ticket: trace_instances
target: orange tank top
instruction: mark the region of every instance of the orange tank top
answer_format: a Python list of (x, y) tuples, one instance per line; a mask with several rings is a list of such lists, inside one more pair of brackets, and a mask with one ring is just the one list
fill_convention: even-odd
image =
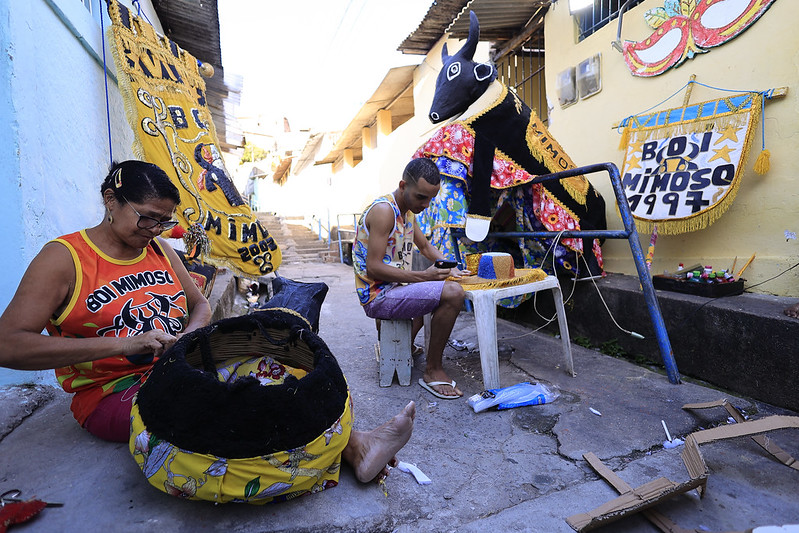
[[(169, 260), (156, 239), (133, 260), (117, 260), (103, 253), (88, 237), (84, 230), (53, 240), (66, 246), (72, 256), (76, 272), (75, 287), (66, 308), (46, 326), (49, 335), (73, 338), (100, 337), (123, 337), (137, 335), (153, 329), (160, 329), (174, 335), (182, 331), (188, 321), (186, 296)], [(155, 361), (152, 353), (127, 356), (114, 356), (55, 369), (57, 379), (66, 392), (74, 393), (71, 408), (76, 420), (82, 425), (103, 397), (112, 393), (123, 391), (139, 382)]]

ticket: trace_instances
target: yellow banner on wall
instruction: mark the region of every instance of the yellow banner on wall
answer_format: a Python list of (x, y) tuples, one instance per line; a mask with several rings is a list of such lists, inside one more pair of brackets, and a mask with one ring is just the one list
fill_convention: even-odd
[(181, 198), (177, 216), (184, 228), (202, 227), (208, 238), (208, 245), (201, 250), (201, 259), (217, 266), (231, 268), (237, 275), (252, 278), (267, 274), (278, 268), (283, 257), (276, 242), (254, 215), (232, 182), (219, 153), (217, 135), (206, 102), (205, 84), (200, 76), (196, 59), (167, 38), (157, 35), (152, 26), (115, 1), (109, 0), (108, 10), (112, 23), (113, 51), (119, 85), (128, 119), (135, 133), (133, 148), (136, 158), (156, 164), (166, 171), (180, 191)]
[(627, 130), (628, 139), (622, 173), (622, 186), (639, 229), (650, 230), (657, 223), (658, 232), (664, 234), (678, 234), (704, 229), (723, 215), (732, 203), (737, 193), (753, 134), (761, 110), (763, 95), (755, 91), (683, 107), (634, 116), (624, 120), (620, 125)]

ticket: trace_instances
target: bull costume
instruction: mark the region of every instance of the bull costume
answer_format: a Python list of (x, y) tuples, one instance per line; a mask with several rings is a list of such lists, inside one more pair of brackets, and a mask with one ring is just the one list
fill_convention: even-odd
[[(529, 183), (537, 176), (574, 168), (575, 164), (549, 133), (540, 118), (511, 91), (497, 80), (497, 71), (492, 65), (472, 61), (479, 37), (479, 25), (472, 11), (468, 38), (461, 50), (449, 57), (446, 46), (442, 50), (443, 63), (429, 117), (434, 124), (475, 109), (473, 114), (445, 125), (417, 150), (413, 157), (426, 157), (435, 161), (442, 175), (441, 193), (419, 217), (420, 226), (432, 243), (450, 257), (456, 257), (450, 228), (465, 228), (469, 243), (460, 242), (461, 252), (502, 251), (512, 253), (517, 264), (526, 268), (541, 267), (552, 273), (567, 273), (582, 277), (601, 273), (603, 259), (598, 239), (540, 239), (522, 238), (501, 240), (485, 237), (489, 230), (519, 232), (606, 229), (604, 200), (584, 176), (538, 184)], [(554, 255), (551, 262), (543, 263), (548, 254)]]

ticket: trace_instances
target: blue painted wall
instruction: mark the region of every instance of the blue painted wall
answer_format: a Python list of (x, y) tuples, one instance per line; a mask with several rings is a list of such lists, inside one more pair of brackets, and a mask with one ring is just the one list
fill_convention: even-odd
[[(8, 305), (29, 262), (49, 239), (98, 223), (103, 214), (99, 187), (109, 165), (109, 124), (113, 156), (117, 161), (132, 158), (133, 133), (127, 122), (121, 98), (115, 82), (110, 77), (106, 96), (104, 66), (95, 59), (103, 57), (103, 37), (98, 16), (103, 13), (106, 30), (110, 24), (106, 12), (100, 10), (101, 0), (93, 0), (93, 14), (77, 0), (32, 0), (24, 2), (0, 1), (0, 209), (4, 216), (3, 232), (0, 236), (0, 313)], [(0, 368), (0, 385), (39, 382), (56, 384), (53, 372), (20, 372)], [(150, 20), (158, 22), (148, 1), (143, 3)], [(105, 46), (109, 72), (115, 72), (110, 50)], [(106, 112), (106, 97), (110, 110), (110, 120)]]

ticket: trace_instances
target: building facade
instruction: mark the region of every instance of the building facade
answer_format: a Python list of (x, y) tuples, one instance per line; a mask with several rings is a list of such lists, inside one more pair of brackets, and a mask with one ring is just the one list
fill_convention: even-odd
[[(728, 96), (728, 90), (755, 91), (777, 89), (775, 97), (767, 100), (753, 136), (748, 158), (744, 161), (737, 196), (720, 219), (700, 230), (674, 235), (662, 233), (658, 236), (652, 262), (652, 273), (675, 270), (680, 263), (710, 265), (719, 270), (736, 265), (736, 272), (755, 254), (744, 276), (754, 292), (793, 297), (799, 296), (799, 285), (794, 272), (787, 272), (799, 259), (797, 179), (799, 162), (793, 155), (799, 147), (799, 90), (799, 37), (789, 26), (799, 11), (797, 3), (781, 1), (705, 0), (719, 12), (751, 11), (759, 5), (770, 5), (760, 16), (733, 38), (702, 53), (697, 53), (654, 77), (633, 76), (613, 42), (646, 41), (654, 32), (645, 19), (646, 13), (679, 3), (660, 0), (638, 0), (623, 14), (620, 40), (618, 10), (625, 2), (618, 0), (597, 0), (584, 11), (571, 12), (569, 0), (533, 2), (527, 7), (534, 14), (514, 38), (491, 42), (491, 32), (482, 32), (475, 61), (496, 60), (502, 78), (548, 125), (550, 131), (578, 166), (611, 161), (622, 170), (626, 154), (619, 150), (622, 130), (618, 126), (623, 119), (650, 109), (663, 110)], [(330, 190), (348, 192), (338, 204), (356, 211), (378, 193), (393, 190), (405, 163), (434, 130), (427, 117), (441, 63), (441, 48), (446, 41), (450, 54), (459, 49), (464, 40), (451, 38), (468, 22), (468, 9), (490, 21), (503, 15), (490, 11), (515, 7), (514, 0), (493, 3), (474, 0), (464, 10), (454, 9), (450, 33), (442, 33), (436, 44), (427, 44), (409, 53), (427, 53), (413, 72), (413, 116), (386, 132), (379, 131), (381, 110), (374, 110), (358, 146), (339, 146), (324, 159), (334, 164)], [(562, 72), (587, 66), (599, 75), (586, 95), (560, 105), (564, 96), (560, 82)], [(637, 275), (627, 241), (617, 240), (603, 244), (606, 271)], [(605, 198), (609, 228), (622, 228), (610, 182), (605, 174), (588, 177)], [(761, 176), (752, 169), (763, 146), (770, 151), (770, 170)], [(641, 223), (640, 240), (645, 251), (651, 241), (648, 228)], [(443, 16), (435, 5), (420, 27)], [(348, 161), (345, 156), (348, 148), (362, 154), (362, 160)], [(694, 9), (702, 2), (681, 3)]]
[[(735, 261), (738, 271), (754, 253), (756, 258), (745, 272), (746, 286), (760, 284), (751, 291), (782, 296), (799, 297), (799, 285), (794, 271), (769, 280), (799, 262), (799, 243), (794, 236), (799, 229), (799, 161), (795, 156), (799, 147), (799, 37), (790, 25), (799, 13), (799, 4), (782, 0), (773, 2), (761, 16), (737, 36), (653, 77), (634, 76), (612, 42), (617, 40), (619, 25), (617, 17), (583, 38), (579, 37), (581, 14), (571, 14), (566, 0), (559, 0), (551, 5), (545, 20), (547, 91), (553, 106), (548, 127), (578, 165), (613, 161), (621, 170), (626, 155), (619, 148), (622, 131), (616, 127), (623, 118), (650, 110), (657, 111), (712, 100), (735, 94), (718, 90), (755, 91), (787, 88), (785, 96), (767, 99), (761, 124), (755, 129), (748, 157), (744, 164), (737, 196), (723, 215), (707, 228), (677, 235), (658, 235), (651, 272), (675, 271), (679, 263), (729, 268)], [(557, 97), (559, 74), (599, 54), (600, 91), (562, 107)], [(644, 0), (622, 15), (621, 41), (644, 41), (654, 34), (644, 15), (668, 4), (662, 0)], [(603, 247), (607, 271), (635, 274), (626, 241), (607, 241)], [(613, 197), (608, 178), (598, 175), (590, 179), (608, 201), (607, 217), (611, 228), (622, 227), (612, 201)], [(770, 152), (770, 170), (761, 176), (752, 170), (762, 146), (761, 125), (765, 123), (764, 145)], [(752, 2), (726, 1), (717, 3), (733, 16)], [(644, 251), (650, 242), (650, 234), (640, 230)], [(697, 83), (684, 87), (693, 77)]]

